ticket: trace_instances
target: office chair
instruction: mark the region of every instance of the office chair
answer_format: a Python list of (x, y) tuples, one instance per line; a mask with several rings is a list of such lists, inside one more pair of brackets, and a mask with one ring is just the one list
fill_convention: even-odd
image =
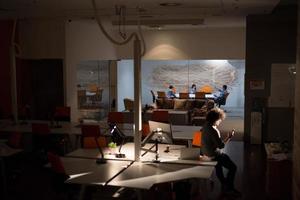
[(62, 162), (60, 158), (57, 154), (51, 152), (47, 152), (47, 155), (48, 161), (50, 165), (51, 175), (52, 185), (56, 192), (57, 192), (62, 195), (62, 194), (70, 196), (69, 188), (65, 183), (65, 182), (69, 177), (69, 175), (67, 175), (64, 167)]
[(134, 100), (127, 98), (125, 98), (123, 99), (125, 110), (126, 111), (132, 112), (134, 108)]
[(201, 147), (202, 143), (202, 132), (200, 131), (195, 131), (193, 135), (192, 146), (195, 147)]
[(154, 90), (149, 91), (151, 92), (152, 98), (152, 103), (155, 103), (156, 99), (156, 97), (153, 91)]
[(22, 145), (21, 146), (22, 134), (21, 132), (12, 132), (9, 137), (7, 143), (9, 146), (13, 148), (20, 149)]
[(226, 105), (226, 101), (228, 96), (229, 96), (230, 93), (226, 93), (223, 97), (224, 98), (218, 98), (216, 101), (218, 107), (219, 107), (220, 109), (221, 105)]
[(81, 126), (82, 140), (82, 147), (85, 148), (97, 148), (99, 151), (101, 157), (97, 158), (97, 162), (100, 163), (105, 163), (104, 155), (101, 147), (106, 147), (107, 145), (106, 138), (102, 136), (101, 135), (100, 129), (99, 125), (87, 125), (85, 124)]
[(48, 150), (50, 146), (49, 142), (50, 128), (48, 124), (49, 123), (32, 123), (33, 142), (34, 149), (39, 150)]

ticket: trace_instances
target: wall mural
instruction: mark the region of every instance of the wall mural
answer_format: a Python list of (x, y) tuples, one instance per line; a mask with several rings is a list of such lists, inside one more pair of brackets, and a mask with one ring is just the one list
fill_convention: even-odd
[[(175, 86), (177, 93), (182, 92), (188, 92), (190, 87), (193, 83), (197, 85), (197, 90), (199, 90), (203, 87), (211, 87), (213, 94), (225, 84), (228, 86), (228, 90), (230, 94), (226, 102), (226, 106), (242, 108), (244, 107), (244, 84), (245, 62), (244, 60), (186, 60), (164, 61), (156, 61), (150, 60), (148, 61), (142, 61), (142, 103), (143, 105), (152, 103), (151, 89), (156, 94), (157, 91), (168, 91), (168, 86), (171, 84)], [(133, 75), (133, 60), (122, 60), (118, 62), (118, 110), (124, 110), (123, 101), (124, 98), (134, 98), (133, 91), (134, 86), (133, 83), (134, 78)]]
[(206, 63), (200, 63), (198, 64), (185, 65), (167, 64), (159, 65), (155, 66), (152, 72), (145, 81), (149, 83), (147, 85), (155, 90), (166, 90), (170, 84), (171, 85), (175, 86), (178, 92), (188, 92), (190, 87), (193, 83), (197, 85), (198, 90), (205, 86), (209, 86), (216, 90), (224, 85), (228, 85), (230, 87), (236, 86), (238, 78), (238, 74), (237, 69), (229, 63), (223, 64), (221, 67), (216, 65), (210, 65)]
[(217, 92), (224, 84), (228, 86), (228, 91), (237, 96), (231, 97), (231, 105), (237, 107), (243, 107), (244, 101), (244, 97), (243, 93), (244, 89), (244, 80), (245, 62), (242, 60), (193, 60), (191, 61), (144, 61), (142, 67), (143, 78), (142, 79), (143, 101), (146, 104), (149, 100), (147, 96), (150, 90), (157, 91), (167, 91), (169, 85), (173, 85), (176, 89), (176, 93), (183, 92), (188, 92), (192, 84), (196, 84), (198, 92), (199, 91), (204, 88), (211, 88), (212, 93)]

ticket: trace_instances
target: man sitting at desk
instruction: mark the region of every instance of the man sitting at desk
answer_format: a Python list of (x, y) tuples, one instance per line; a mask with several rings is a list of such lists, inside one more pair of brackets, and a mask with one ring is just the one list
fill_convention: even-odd
[[(205, 158), (217, 161), (217, 165), (215, 166), (216, 170), (216, 174), (222, 186), (222, 191), (224, 194), (236, 196), (241, 196), (241, 193), (234, 188), (234, 180), (237, 167), (233, 161), (231, 160), (229, 156), (221, 151), (225, 146), (225, 145), (231, 138), (234, 135), (234, 131), (228, 134), (228, 136), (222, 141), (221, 137), (220, 132), (217, 127), (219, 126), (221, 122), (225, 119), (225, 115), (224, 111), (218, 108), (214, 108), (208, 112), (206, 118), (206, 122), (201, 130), (202, 134), (202, 143), (201, 152)], [(224, 166), (228, 171), (227, 175), (225, 178), (223, 171)]]
[(218, 91), (219, 91), (219, 95), (214, 94), (214, 100), (218, 105), (219, 103), (220, 102), (225, 101), (225, 99), (228, 93), (227, 89), (227, 85), (223, 85), (221, 90), (220, 88)]
[(172, 84), (171, 86), (170, 84), (169, 89), (167, 93), (167, 97), (170, 98), (176, 98), (176, 94), (175, 96), (176, 90), (175, 88)]

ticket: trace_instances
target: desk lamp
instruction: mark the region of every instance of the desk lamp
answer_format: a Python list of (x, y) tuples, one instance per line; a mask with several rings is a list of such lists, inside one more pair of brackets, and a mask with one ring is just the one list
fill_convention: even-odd
[(126, 156), (125, 154), (121, 153), (121, 149), (124, 143), (125, 143), (126, 135), (119, 129), (115, 123), (111, 123), (109, 124), (110, 130), (110, 132), (113, 142), (117, 143), (118, 146), (119, 144), (119, 148), (118, 153), (115, 154), (116, 158), (125, 158)]
[[(156, 122), (154, 121), (149, 121), (149, 124), (151, 132), (147, 137), (143, 140), (141, 145), (142, 147), (141, 149), (145, 151), (142, 155), (143, 157), (146, 153), (150, 152), (155, 153), (155, 160), (152, 161), (154, 162), (161, 162), (159, 161), (159, 157), (158, 144), (161, 143), (172, 144), (173, 142), (172, 134), (171, 129), (171, 125), (167, 123)], [(144, 147), (150, 140), (154, 140), (154, 144), (149, 148), (144, 148)], [(155, 150), (151, 150), (154, 148), (155, 146)]]

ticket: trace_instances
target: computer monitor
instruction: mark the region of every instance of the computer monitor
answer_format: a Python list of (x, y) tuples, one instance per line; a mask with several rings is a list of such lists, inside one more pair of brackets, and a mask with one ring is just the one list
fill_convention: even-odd
[[(143, 157), (146, 153), (151, 152), (156, 154), (156, 159), (153, 161), (155, 162), (159, 162), (158, 157), (158, 145), (159, 143), (168, 144), (173, 144), (173, 141), (171, 124), (167, 123), (158, 122), (154, 121), (149, 121), (149, 124), (150, 132), (147, 137), (143, 140), (141, 145), (143, 150), (145, 151), (142, 155)], [(151, 141), (154, 141), (154, 145), (153, 145), (149, 148), (144, 148), (145, 145)], [(151, 150), (154, 148), (155, 146), (155, 150)]]
[(150, 134), (153, 133), (152, 137), (149, 139), (154, 141), (157, 140), (158, 140), (159, 143), (169, 144), (173, 144), (173, 139), (171, 125), (172, 124), (159, 122), (153, 121), (149, 121), (149, 124)]

